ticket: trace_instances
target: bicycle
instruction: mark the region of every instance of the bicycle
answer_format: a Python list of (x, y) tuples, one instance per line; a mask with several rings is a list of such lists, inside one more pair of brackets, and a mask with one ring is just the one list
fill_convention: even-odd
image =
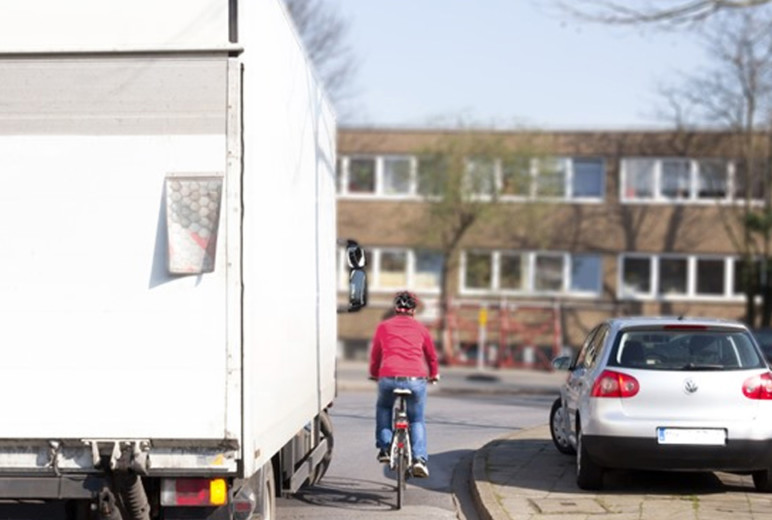
[(406, 488), (406, 481), (411, 475), (412, 447), (410, 441), (410, 426), (408, 418), (406, 398), (413, 393), (408, 389), (394, 389), (393, 392), (396, 397), (393, 413), (392, 430), (392, 439), (389, 451), (389, 468), (397, 474), (397, 509), (401, 509)]

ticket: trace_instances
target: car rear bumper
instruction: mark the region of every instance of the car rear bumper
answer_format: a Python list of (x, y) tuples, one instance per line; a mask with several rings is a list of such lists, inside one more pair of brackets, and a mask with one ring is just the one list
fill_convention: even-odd
[(651, 470), (702, 471), (720, 471), (743, 472), (772, 468), (772, 440), (728, 440), (724, 446), (660, 445), (655, 438), (616, 437), (592, 435), (585, 435), (582, 439), (583, 445), (594, 462), (605, 468)]

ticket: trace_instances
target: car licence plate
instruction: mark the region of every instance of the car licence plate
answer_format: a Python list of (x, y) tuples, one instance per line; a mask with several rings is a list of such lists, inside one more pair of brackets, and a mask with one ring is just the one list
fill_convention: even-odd
[(661, 427), (657, 429), (658, 444), (665, 444), (698, 445), (726, 445), (726, 430), (722, 429), (702, 429), (680, 428), (665, 428)]

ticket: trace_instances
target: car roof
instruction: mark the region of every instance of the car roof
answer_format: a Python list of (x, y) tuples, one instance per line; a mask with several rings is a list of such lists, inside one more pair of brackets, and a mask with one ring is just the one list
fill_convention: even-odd
[(657, 328), (670, 325), (693, 325), (711, 327), (734, 328), (748, 330), (747, 326), (743, 323), (735, 320), (720, 319), (716, 318), (702, 317), (674, 316), (627, 316), (611, 318), (607, 321), (613, 328), (622, 329), (633, 327), (644, 327), (649, 326)]

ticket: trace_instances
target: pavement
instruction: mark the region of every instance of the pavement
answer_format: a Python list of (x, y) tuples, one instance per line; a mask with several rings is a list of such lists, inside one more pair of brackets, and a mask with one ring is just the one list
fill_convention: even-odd
[[(552, 443), (548, 423), (532, 428), (514, 431), (495, 439), (476, 451), (473, 457), (470, 487), (479, 517), (485, 520), (680, 520), (772, 520), (772, 494), (756, 493), (751, 477), (724, 473), (691, 473), (608, 471), (605, 476), (603, 490), (596, 492), (583, 491), (577, 487), (575, 457), (559, 453)], [(560, 384), (565, 380), (565, 373), (523, 369), (478, 369), (474, 367), (441, 367), (441, 384), (431, 388), (432, 393), (529, 394), (557, 395)], [(372, 389), (374, 384), (366, 379), (366, 365), (361, 362), (338, 362), (339, 389)]]

